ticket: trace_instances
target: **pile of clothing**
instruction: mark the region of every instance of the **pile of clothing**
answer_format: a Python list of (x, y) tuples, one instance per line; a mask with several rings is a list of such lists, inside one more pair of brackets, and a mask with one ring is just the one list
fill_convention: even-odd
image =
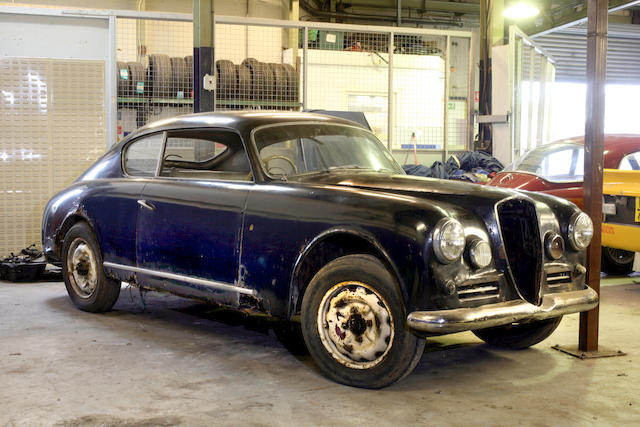
[(452, 156), (444, 163), (437, 161), (430, 166), (405, 164), (403, 168), (406, 173), (411, 175), (444, 179), (455, 179), (478, 183), (487, 183), (497, 173), (501, 171), (504, 167), (500, 161), (485, 152), (477, 151), (473, 152), (465, 152)]

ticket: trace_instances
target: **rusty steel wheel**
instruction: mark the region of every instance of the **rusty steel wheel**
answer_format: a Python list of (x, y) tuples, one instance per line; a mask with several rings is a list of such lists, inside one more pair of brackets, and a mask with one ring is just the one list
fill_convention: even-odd
[(120, 282), (106, 277), (102, 265), (102, 258), (97, 240), (92, 230), (87, 223), (79, 222), (71, 227), (64, 237), (63, 246), (63, 277), (67, 291), (73, 303), (82, 310), (93, 312), (101, 312), (110, 310), (118, 298), (120, 290)]
[(68, 249), (65, 266), (69, 273), (68, 276), (70, 284), (77, 296), (84, 299), (89, 298), (95, 291), (97, 287), (98, 277), (98, 267), (96, 257), (88, 242), (83, 237), (76, 237), (71, 243)]
[(356, 254), (343, 256), (328, 263), (315, 274), (304, 293), (301, 310), (301, 324), (305, 343), (313, 359), (326, 376), (335, 381), (348, 385), (366, 388), (379, 388), (387, 386), (409, 374), (416, 366), (424, 350), (425, 340), (414, 335), (405, 328), (406, 313), (401, 291), (394, 277), (379, 259), (370, 255)]
[(354, 281), (348, 281), (337, 284), (327, 292), (321, 302), (317, 315), (317, 325), (320, 338), (327, 352), (339, 362), (350, 368), (359, 369), (367, 369), (377, 365), (384, 359), (392, 345), (394, 336), (393, 323), (393, 318), (385, 300), (369, 286), (363, 283)]

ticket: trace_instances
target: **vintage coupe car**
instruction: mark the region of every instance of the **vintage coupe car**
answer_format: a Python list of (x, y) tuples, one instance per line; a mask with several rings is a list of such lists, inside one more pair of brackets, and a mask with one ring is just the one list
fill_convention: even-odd
[[(565, 198), (582, 208), (584, 164), (584, 137), (579, 137), (546, 144), (529, 151), (494, 177), (487, 185), (531, 191), (537, 191)], [(605, 135), (604, 154), (604, 168), (624, 170), (640, 170), (640, 135), (611, 135)], [(603, 240), (602, 257), (602, 271), (613, 274), (626, 274), (632, 271), (634, 252), (626, 250), (615, 242), (614, 236), (604, 236), (609, 228), (603, 227)]]
[(50, 199), (43, 218), (43, 248), (49, 260), (62, 262), (65, 284), (72, 301), (82, 310), (97, 312), (109, 310), (118, 298), (121, 281), (204, 301), (263, 312), (275, 318), (299, 321), (308, 351), (326, 376), (344, 384), (372, 388), (387, 386), (411, 372), (423, 353), (426, 336), (471, 330), (488, 343), (516, 348), (528, 347), (550, 336), (564, 314), (588, 310), (598, 305), (597, 293), (585, 285), (585, 251), (593, 232), (590, 218), (569, 202), (556, 197), (441, 180), (407, 176), (374, 134), (349, 121), (316, 114), (288, 112), (197, 113), (157, 122), (137, 130), (104, 155), (71, 186)]

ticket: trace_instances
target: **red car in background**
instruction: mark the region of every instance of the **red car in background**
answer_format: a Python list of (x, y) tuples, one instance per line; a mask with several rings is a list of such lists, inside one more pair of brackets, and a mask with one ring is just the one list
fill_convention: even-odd
[[(584, 137), (577, 137), (551, 143), (537, 147), (522, 156), (495, 176), (487, 185), (532, 191), (542, 192), (567, 199), (582, 208), (584, 169)], [(605, 135), (604, 150), (604, 169), (640, 170), (640, 135)], [(603, 247), (602, 271), (612, 274), (625, 274), (630, 272), (633, 265), (634, 253), (618, 249)]]

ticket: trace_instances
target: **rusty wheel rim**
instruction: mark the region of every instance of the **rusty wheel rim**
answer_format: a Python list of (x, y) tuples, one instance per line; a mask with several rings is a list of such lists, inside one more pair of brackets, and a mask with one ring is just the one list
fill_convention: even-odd
[(69, 247), (67, 254), (67, 261), (66, 266), (69, 281), (76, 294), (82, 298), (89, 298), (95, 291), (97, 286), (98, 272), (98, 267), (96, 257), (94, 252), (88, 243), (82, 238), (75, 238)]
[(393, 344), (394, 334), (394, 322), (389, 306), (382, 296), (367, 284), (354, 281), (347, 281), (335, 285), (325, 293), (318, 310), (317, 319), (318, 332), (325, 350), (338, 362), (350, 368), (357, 369), (369, 369), (378, 365), (387, 355)]

